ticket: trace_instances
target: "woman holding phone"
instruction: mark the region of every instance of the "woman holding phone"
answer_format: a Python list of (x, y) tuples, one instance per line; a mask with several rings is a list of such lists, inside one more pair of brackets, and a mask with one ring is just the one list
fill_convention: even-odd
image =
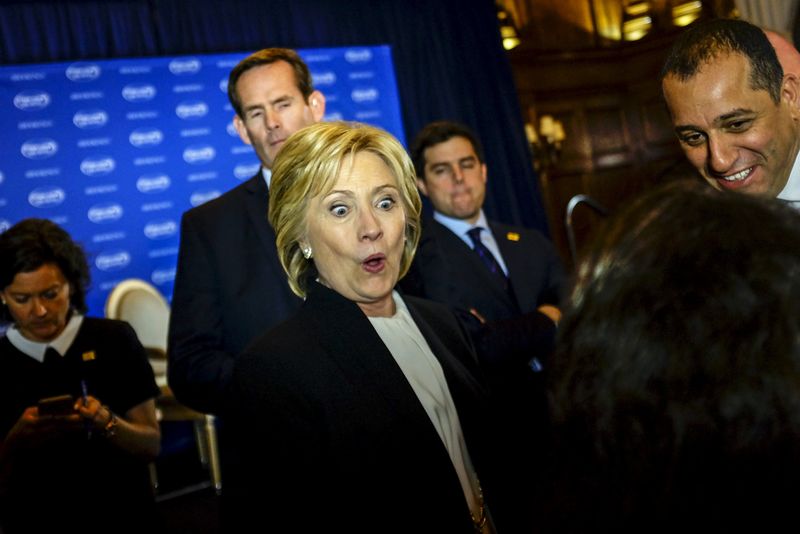
[(160, 434), (153, 400), (160, 394), (145, 353), (132, 328), (124, 322), (86, 317), (85, 292), (90, 275), (84, 252), (61, 227), (46, 219), (25, 219), (0, 235), (0, 321), (11, 324), (0, 342), (0, 528), (4, 532), (44, 532), (54, 528), (87, 532), (125, 532), (154, 527), (154, 506), (147, 465), (159, 454)]

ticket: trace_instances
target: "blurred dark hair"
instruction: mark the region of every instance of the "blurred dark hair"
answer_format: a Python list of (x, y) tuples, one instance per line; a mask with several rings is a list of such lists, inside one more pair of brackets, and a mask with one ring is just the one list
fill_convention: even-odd
[(691, 78), (706, 64), (721, 56), (729, 54), (739, 54), (747, 58), (751, 68), (750, 75), (750, 87), (755, 90), (766, 90), (774, 102), (780, 102), (783, 74), (783, 70), (775, 51), (762, 29), (745, 21), (732, 19), (714, 19), (709, 21), (699, 22), (693, 25), (681, 34), (672, 46), (661, 72), (661, 79), (671, 75), (684, 82)]
[[(83, 249), (73, 241), (68, 233), (52, 221), (44, 219), (29, 218), (19, 222), (0, 235), (0, 288), (4, 289), (11, 284), (18, 273), (34, 271), (46, 264), (51, 263), (57, 265), (70, 285), (70, 303), (73, 309), (84, 314), (87, 310), (85, 295), (90, 279), (89, 269)], [(0, 322), (10, 322), (11, 318), (5, 306), (0, 308)]]
[(437, 121), (428, 124), (417, 134), (412, 143), (410, 149), (410, 154), (418, 179), (425, 180), (424, 168), (425, 166), (425, 159), (424, 154), (425, 150), (431, 147), (445, 142), (455, 137), (461, 137), (467, 139), (471, 144), (479, 161), (485, 163), (483, 148), (479, 140), (472, 130), (465, 125), (450, 121)]
[[(556, 507), (585, 507), (587, 516), (604, 517), (619, 526), (635, 524), (646, 532), (654, 525), (677, 527), (694, 514), (733, 525), (746, 514), (783, 513), (785, 518), (795, 507), (788, 504), (800, 470), (800, 213), (778, 200), (719, 191), (692, 181), (678, 181), (653, 191), (610, 220), (577, 270), (576, 283), (559, 328), (558, 350), (551, 369), (549, 389), (559, 457)], [(562, 516), (578, 521), (569, 511)]]
[(278, 61), (283, 61), (289, 64), (294, 72), (296, 84), (306, 103), (314, 89), (311, 74), (306, 64), (295, 50), (283, 48), (268, 48), (257, 51), (241, 61), (230, 71), (227, 90), (229, 100), (237, 115), (244, 117), (240, 99), (236, 89), (237, 83), (243, 74), (253, 68), (274, 63)]

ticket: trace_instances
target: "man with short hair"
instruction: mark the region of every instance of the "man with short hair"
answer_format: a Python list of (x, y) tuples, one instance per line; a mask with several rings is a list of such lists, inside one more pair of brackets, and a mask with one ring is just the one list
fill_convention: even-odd
[[(423, 221), (423, 232), (416, 256), (404, 287), (410, 292), (448, 304), (454, 308), (468, 310), (485, 323), (514, 318), (524, 314), (534, 314), (539, 325), (553, 333), (560, 314), (558, 308), (563, 282), (563, 272), (557, 254), (549, 241), (537, 231), (506, 225), (488, 220), (482, 210), (486, 192), (487, 170), (481, 145), (476, 136), (466, 126), (453, 122), (442, 121), (429, 124), (418, 134), (411, 147), (411, 153), (417, 172), (418, 189), (430, 200), (434, 210), (433, 217)], [(497, 267), (487, 267), (493, 259)]]
[(662, 90), (681, 146), (688, 159), (708, 183), (716, 188), (779, 198), (800, 206), (800, 165), (797, 160), (800, 149), (800, 82), (794, 73), (784, 73), (773, 46), (760, 28), (740, 20), (716, 19), (693, 26), (681, 35), (673, 46), (662, 70)]
[(254, 177), (210, 202), (187, 211), (182, 218), (180, 245), (169, 332), (169, 383), (179, 401), (196, 410), (216, 414), (223, 411), (226, 388), (230, 379), (236, 356), (259, 334), (288, 317), (301, 302), (290, 290), (277, 256), (274, 233), (266, 218), (269, 199), (268, 188), (273, 160), (287, 138), (300, 128), (322, 120), (325, 108), (325, 97), (313, 88), (309, 69), (294, 50), (270, 48), (255, 52), (235, 66), (229, 75), (228, 95), (235, 112), (233, 122), (243, 142), (253, 146), (262, 166)]

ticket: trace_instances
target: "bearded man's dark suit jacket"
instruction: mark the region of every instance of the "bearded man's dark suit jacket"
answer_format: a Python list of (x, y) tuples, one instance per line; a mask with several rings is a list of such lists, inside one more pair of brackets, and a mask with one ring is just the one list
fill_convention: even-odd
[(302, 302), (291, 291), (277, 256), (274, 233), (267, 220), (268, 190), (260, 171), (256, 176), (208, 203), (189, 210), (182, 218), (180, 248), (172, 305), (169, 333), (169, 383), (177, 398), (186, 405), (203, 412), (218, 413), (222, 412), (226, 389), (231, 377), (235, 358), (254, 338), (291, 315)]
[[(238, 522), (227, 530), (259, 524), (274, 532), (389, 532), (474, 533), (463, 491), (446, 449), (412, 387), (364, 313), (354, 302), (313, 281), (306, 301), (295, 316), (256, 341), (237, 359), (231, 390), (231, 416), (228, 420), (239, 451), (238, 464), (227, 477), (226, 492), (236, 507), (229, 519)], [(443, 369), (471, 457), (499, 530), (505, 511), (496, 499), (497, 474), (491, 467), (494, 432), (474, 353), (462, 326), (443, 305), (411, 297), (404, 297), (409, 311)]]

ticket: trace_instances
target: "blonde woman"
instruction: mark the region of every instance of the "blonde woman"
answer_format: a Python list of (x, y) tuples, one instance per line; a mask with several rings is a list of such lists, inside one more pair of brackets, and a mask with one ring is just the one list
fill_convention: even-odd
[(492, 435), (486, 415), (485, 393), (478, 379), (477, 361), (466, 335), (452, 314), (439, 304), (400, 295), (394, 289), (398, 279), (407, 271), (418, 241), (421, 205), (412, 164), (401, 144), (388, 133), (370, 126), (337, 122), (312, 125), (292, 135), (276, 159), (273, 171), (269, 219), (277, 235), (277, 248), (292, 290), (306, 300), (298, 314), (254, 342), (237, 362), (230, 394), (238, 463), (227, 490), (235, 507), (229, 517), (246, 524), (265, 519), (277, 531), (308, 532), (495, 532), (488, 510), (493, 498), (487, 444)]

